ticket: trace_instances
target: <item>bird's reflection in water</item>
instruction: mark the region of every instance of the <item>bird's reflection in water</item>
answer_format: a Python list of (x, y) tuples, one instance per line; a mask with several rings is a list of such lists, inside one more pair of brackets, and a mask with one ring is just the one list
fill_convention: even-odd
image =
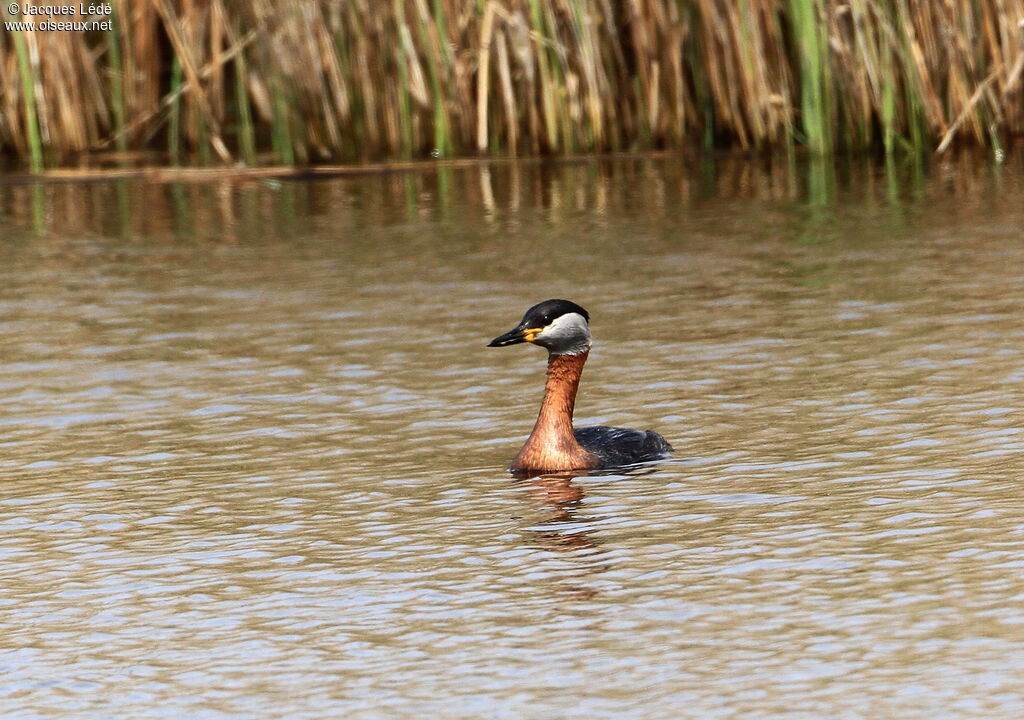
[(648, 475), (657, 471), (655, 465), (609, 471), (574, 471), (570, 473), (553, 473), (537, 475), (514, 471), (513, 476), (517, 486), (525, 490), (540, 510), (540, 516), (530, 525), (521, 530), (539, 546), (557, 553), (564, 558), (571, 559), (571, 569), (560, 588), (576, 598), (589, 599), (598, 593), (592, 582), (600, 573), (613, 568), (607, 549), (599, 538), (599, 528), (614, 519), (598, 515), (583, 515), (586, 492), (577, 478), (592, 476), (596, 481), (605, 480), (613, 482), (626, 476)]
[(527, 529), (535, 536), (543, 540), (543, 545), (552, 549), (573, 550), (597, 550), (601, 543), (595, 536), (596, 525), (606, 518), (581, 515), (585, 493), (582, 486), (575, 479), (582, 477), (606, 478), (647, 475), (656, 472), (657, 468), (653, 466), (627, 468), (613, 474), (600, 471), (574, 471), (570, 473), (553, 473), (533, 475), (525, 471), (513, 471), (512, 475), (517, 485), (525, 489), (538, 507), (545, 513), (542, 519)]
[(581, 486), (573, 481), (580, 475), (560, 474), (549, 474), (534, 476), (516, 475), (517, 481), (528, 493), (543, 513), (542, 519), (529, 529), (532, 535), (541, 540), (543, 545), (552, 549), (567, 550), (583, 550), (594, 549), (599, 545), (592, 537), (595, 519), (580, 515), (584, 492)]
[(585, 494), (583, 488), (573, 480), (587, 472), (577, 470), (575, 474), (548, 474), (531, 476), (525, 473), (513, 473), (517, 485), (525, 489), (541, 513), (540, 517), (522, 531), (539, 546), (572, 560), (565, 575), (557, 585), (560, 593), (584, 600), (594, 597), (598, 591), (589, 581), (596, 575), (609, 568), (599, 541), (595, 537), (595, 528), (601, 518), (581, 515)]

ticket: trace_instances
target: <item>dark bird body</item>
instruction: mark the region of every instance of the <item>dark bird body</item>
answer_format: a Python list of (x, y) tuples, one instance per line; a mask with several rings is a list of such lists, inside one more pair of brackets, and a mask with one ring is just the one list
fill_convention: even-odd
[(654, 460), (662, 459), (672, 454), (673, 448), (660, 433), (650, 430), (641, 430), (604, 426), (591, 426), (574, 429), (574, 435), (580, 446), (600, 459), (600, 467), (613, 467)]

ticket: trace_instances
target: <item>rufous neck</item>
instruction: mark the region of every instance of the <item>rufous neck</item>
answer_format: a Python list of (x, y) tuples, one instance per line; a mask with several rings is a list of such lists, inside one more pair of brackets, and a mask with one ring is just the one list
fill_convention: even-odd
[(577, 354), (549, 354), (547, 376), (543, 400), (533, 431), (511, 465), (513, 469), (527, 468), (553, 470), (581, 469), (595, 467), (598, 463), (597, 458), (580, 446), (575, 437), (573, 429), (573, 412), (580, 378), (588, 353), (584, 352)]
[(583, 368), (589, 353), (584, 352), (577, 354), (549, 354), (545, 390), (536, 426), (568, 433), (571, 435), (575, 401)]

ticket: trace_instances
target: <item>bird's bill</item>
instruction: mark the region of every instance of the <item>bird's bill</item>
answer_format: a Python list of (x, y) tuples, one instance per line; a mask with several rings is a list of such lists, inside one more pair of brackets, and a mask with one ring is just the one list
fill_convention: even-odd
[(542, 328), (529, 328), (523, 325), (520, 325), (515, 328), (493, 339), (486, 347), (501, 347), (526, 342), (534, 342), (535, 338), (542, 330)]

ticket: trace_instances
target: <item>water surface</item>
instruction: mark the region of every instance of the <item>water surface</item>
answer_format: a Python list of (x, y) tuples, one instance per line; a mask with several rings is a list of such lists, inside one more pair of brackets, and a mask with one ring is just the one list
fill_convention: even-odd
[[(797, 165), (740, 159), (625, 158), (375, 175), (298, 183), (0, 185), (0, 711), (17, 718), (345, 718), (1014, 717), (1024, 714), (1024, 550), (1022, 384), (1024, 377), (1024, 172), (1019, 164), (949, 161), (933, 168)], [(536, 347), (484, 348), (531, 304), (549, 297), (568, 297), (590, 310), (596, 343), (583, 378), (577, 421), (659, 429), (679, 450), (672, 462), (590, 477), (514, 479), (503, 469), (531, 428), (543, 381), (544, 353)]]

